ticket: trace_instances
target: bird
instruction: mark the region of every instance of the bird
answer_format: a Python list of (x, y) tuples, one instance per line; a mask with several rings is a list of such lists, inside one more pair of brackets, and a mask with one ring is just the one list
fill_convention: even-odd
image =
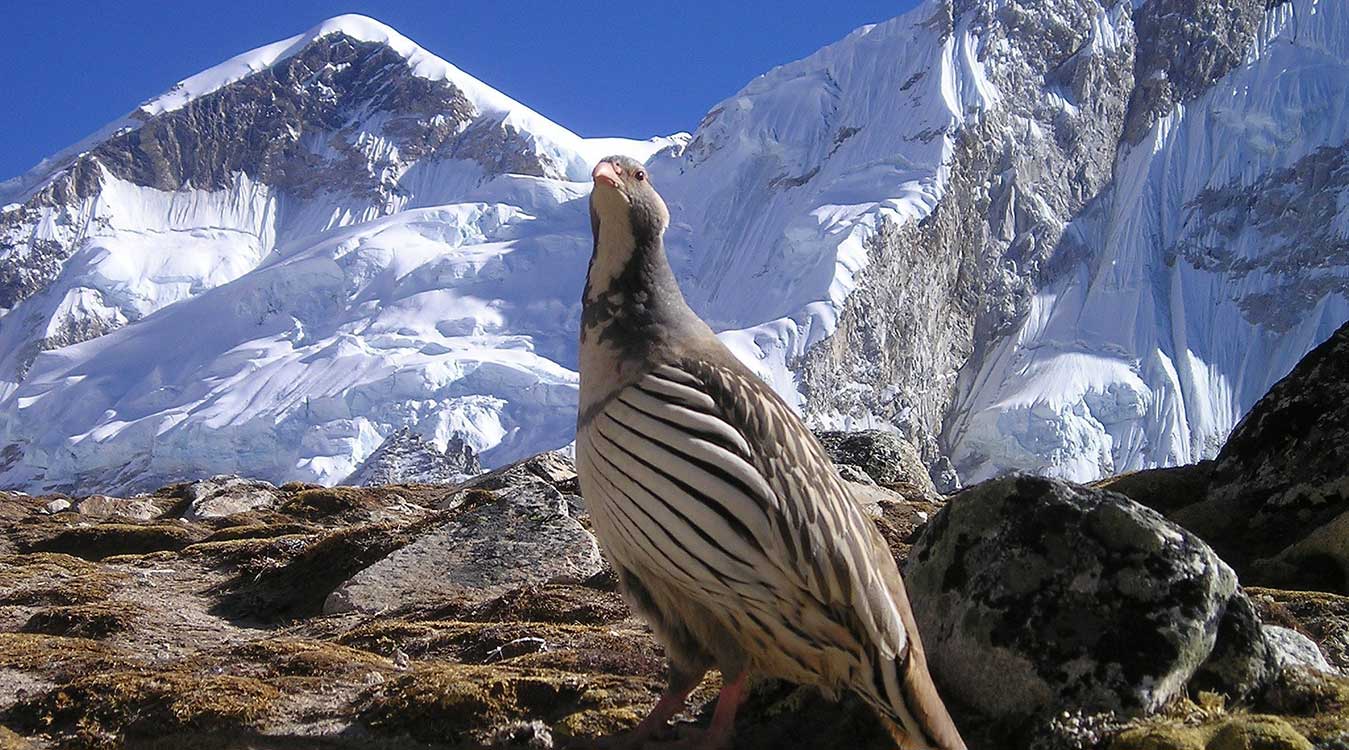
[(632, 730), (599, 743), (604, 747), (637, 748), (657, 740), (709, 670), (719, 668), (723, 681), (710, 724), (701, 735), (680, 740), (687, 746), (720, 750), (732, 747), (735, 717), (753, 679), (771, 677), (822, 688), (830, 696), (849, 689), (875, 710), (900, 749), (964, 750), (965, 746), (930, 676), (917, 627), (897, 565), (881, 535), (852, 496), (819, 442), (787, 403), (738, 359), (686, 303), (664, 249), (663, 236), (671, 216), (642, 162), (614, 155), (595, 165), (589, 205), (594, 246), (582, 295), (578, 362), (580, 374), (575, 452), (579, 482), (593, 528), (628, 605), (647, 622), (668, 660), (668, 685), (649, 715)]

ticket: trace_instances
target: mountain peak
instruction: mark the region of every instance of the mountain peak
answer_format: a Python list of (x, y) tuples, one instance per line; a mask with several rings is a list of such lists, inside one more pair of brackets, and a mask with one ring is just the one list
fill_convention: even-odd
[(340, 34), (360, 42), (384, 45), (405, 59), (416, 74), (427, 79), (448, 81), (462, 90), (471, 101), (485, 111), (521, 106), (445, 61), (430, 53), (391, 27), (375, 19), (359, 14), (344, 14), (327, 19), (298, 35), (253, 49), (180, 81), (165, 93), (146, 102), (137, 109), (141, 117), (151, 117), (179, 109), (192, 101), (273, 66), (298, 54), (312, 44), (334, 34)]

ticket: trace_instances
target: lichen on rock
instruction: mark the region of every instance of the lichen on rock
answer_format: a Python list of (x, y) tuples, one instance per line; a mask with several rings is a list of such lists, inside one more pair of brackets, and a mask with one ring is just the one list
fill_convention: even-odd
[(1020, 720), (1049, 709), (1137, 713), (1155, 711), (1183, 692), (1191, 676), (1211, 654), (1228, 601), (1237, 594), (1235, 575), (1206, 545), (1189, 533), (1120, 495), (1046, 479), (1023, 476), (991, 481), (955, 496), (934, 518), (912, 549), (904, 574), (935, 678), (951, 697), (990, 718)]

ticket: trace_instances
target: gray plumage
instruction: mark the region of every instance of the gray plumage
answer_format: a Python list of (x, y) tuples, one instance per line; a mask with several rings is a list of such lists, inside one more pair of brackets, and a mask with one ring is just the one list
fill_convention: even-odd
[[(736, 359), (684, 302), (660, 241), (669, 213), (638, 162), (612, 156), (597, 166), (590, 208), (595, 245), (584, 293), (580, 353), (581, 388), (577, 435), (577, 469), (596, 532), (630, 603), (651, 625), (671, 661), (671, 690), (648, 721), (660, 724), (710, 666), (718, 666), (726, 679), (749, 672), (832, 689), (853, 689), (886, 719), (902, 748), (965, 748), (932, 684), (899, 572), (886, 544), (853, 497), (814, 437), (786, 403)], [(739, 696), (722, 694), (730, 718)], [(653, 729), (644, 721), (638, 742)]]

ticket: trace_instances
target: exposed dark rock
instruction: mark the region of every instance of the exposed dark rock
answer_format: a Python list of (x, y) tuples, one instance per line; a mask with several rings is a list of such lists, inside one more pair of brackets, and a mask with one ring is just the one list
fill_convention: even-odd
[(1281, 664), (1256, 610), (1245, 593), (1239, 590), (1228, 601), (1218, 627), (1212, 652), (1189, 681), (1191, 694), (1206, 690), (1222, 693), (1236, 701), (1245, 700), (1255, 695), (1266, 686)]
[(1348, 323), (1310, 353), (1253, 408), (1232, 433), (1216, 461), (1206, 500), (1175, 511), (1171, 517), (1210, 542), (1249, 582), (1349, 593), (1349, 472), (1349, 376), (1349, 327)]
[(1123, 474), (1100, 480), (1091, 486), (1120, 493), (1141, 504), (1169, 517), (1174, 511), (1200, 501), (1206, 497), (1212, 473), (1214, 462), (1209, 460), (1189, 465), (1145, 470)]
[(1134, 62), (1134, 79), (1137, 83), (1130, 97), (1124, 137), (1130, 143), (1138, 143), (1156, 121), (1176, 104), (1194, 99), (1231, 70), (1241, 64), (1270, 2), (1265, 0), (1151, 0), (1138, 6), (1134, 18), (1138, 44)]
[[(1349, 144), (1317, 149), (1286, 168), (1269, 173), (1253, 183), (1246, 181), (1204, 190), (1185, 208), (1193, 218), (1167, 252), (1201, 270), (1222, 272), (1238, 279), (1252, 274), (1261, 279), (1258, 290), (1239, 297), (1244, 316), (1252, 323), (1280, 333), (1291, 330), (1313, 314), (1319, 301), (1329, 296), (1349, 294), (1349, 280), (1341, 275), (1320, 273), (1308, 274), (1306, 269), (1349, 266), (1349, 241), (1337, 231), (1336, 217), (1340, 214), (1340, 197), (1349, 186)], [(1254, 259), (1232, 250), (1246, 233), (1255, 234), (1267, 249)]]
[(1124, 496), (1041, 478), (1015, 477), (985, 483), (957, 495), (933, 518), (911, 551), (904, 573), (935, 678), (952, 698), (987, 716), (1017, 722), (1047, 710), (1153, 712), (1183, 692), (1192, 674), (1209, 656), (1237, 582), (1233, 573), (1201, 540)]

